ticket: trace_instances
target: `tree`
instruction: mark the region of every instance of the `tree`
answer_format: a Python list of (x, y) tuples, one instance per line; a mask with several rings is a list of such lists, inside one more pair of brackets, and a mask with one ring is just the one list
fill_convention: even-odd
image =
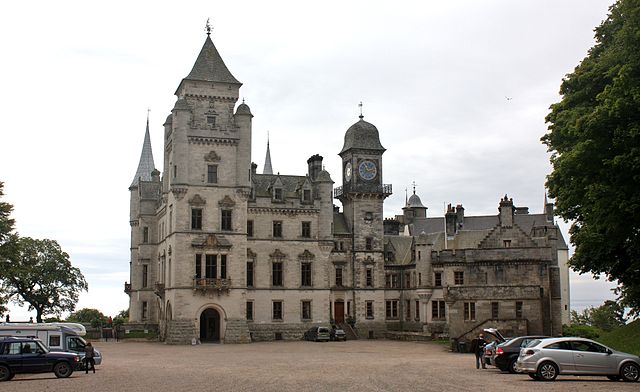
[(617, 281), (619, 299), (635, 314), (640, 314), (640, 191), (640, 87), (640, 2), (636, 0), (620, 0), (611, 6), (609, 16), (595, 31), (596, 45), (590, 49), (587, 57), (560, 84), (561, 101), (552, 105), (546, 120), (550, 131), (541, 138), (551, 154), (552, 172), (547, 179), (549, 194), (556, 199), (557, 213), (566, 220), (573, 221), (570, 231), (571, 241), (575, 246), (575, 252), (570, 261), (572, 268), (581, 273), (592, 273), (596, 278), (602, 273), (611, 281)]
[(84, 308), (72, 313), (67, 317), (66, 321), (82, 323), (89, 323), (93, 327), (98, 327), (103, 326), (107, 324), (107, 317), (103, 313), (96, 309), (88, 308)]
[[(0, 201), (0, 263), (8, 258), (10, 255), (15, 254), (15, 242), (18, 236), (13, 232), (15, 221), (16, 220), (9, 218), (14, 206), (6, 202)], [(0, 268), (0, 316), (7, 312), (8, 310), (5, 305), (8, 301), (8, 295), (2, 291), (2, 286), (1, 284), (4, 279), (5, 270)], [(4, 187), (4, 183), (0, 181), (0, 198), (4, 195), (3, 191)]]
[(119, 312), (113, 319), (113, 324), (117, 326), (123, 325), (124, 323), (128, 322), (129, 318), (129, 309), (127, 309)]
[(0, 270), (4, 271), (3, 288), (12, 300), (20, 305), (29, 304), (29, 310), (36, 310), (37, 322), (42, 322), (43, 316), (51, 314), (59, 316), (63, 311), (73, 311), (80, 292), (88, 289), (87, 282), (79, 269), (71, 265), (68, 254), (64, 252), (56, 241), (46, 239), (42, 240), (37, 240), (27, 237), (17, 239), (17, 253), (6, 260), (0, 260)]
[(583, 309), (581, 313), (574, 310), (572, 310), (570, 315), (572, 324), (574, 326), (588, 326), (596, 328), (602, 331), (609, 332), (616, 328), (620, 327), (626, 324), (627, 319), (625, 315), (624, 307), (616, 301), (607, 300), (600, 306), (595, 308), (591, 307)]

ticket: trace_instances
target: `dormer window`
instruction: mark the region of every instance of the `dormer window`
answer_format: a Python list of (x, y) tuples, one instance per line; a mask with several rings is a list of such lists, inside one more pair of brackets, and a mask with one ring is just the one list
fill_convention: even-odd
[(303, 189), (302, 196), (302, 202), (311, 202), (311, 189)]
[(283, 192), (282, 188), (276, 188), (275, 187), (273, 196), (275, 201), (283, 201)]

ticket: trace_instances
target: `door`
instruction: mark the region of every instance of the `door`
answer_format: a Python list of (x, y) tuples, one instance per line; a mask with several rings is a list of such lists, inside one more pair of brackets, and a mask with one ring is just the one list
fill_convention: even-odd
[(23, 342), (21, 352), (22, 350), (22, 372), (40, 372), (50, 370), (51, 365), (47, 363), (47, 359), (44, 354), (46, 353), (43, 348), (34, 341), (29, 342)]
[(618, 370), (615, 361), (604, 346), (588, 341), (572, 341), (571, 344), (573, 352), (576, 373), (593, 374), (617, 374)]
[(338, 324), (344, 323), (344, 302), (335, 302), (334, 307), (334, 319), (337, 325)]
[(203, 342), (216, 342), (220, 341), (220, 317), (218, 311), (214, 309), (210, 308), (202, 312), (200, 319), (200, 340)]

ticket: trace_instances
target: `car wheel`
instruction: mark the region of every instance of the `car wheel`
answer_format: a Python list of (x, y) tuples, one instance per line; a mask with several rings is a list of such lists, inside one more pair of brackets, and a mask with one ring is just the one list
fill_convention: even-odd
[(640, 376), (640, 367), (634, 363), (625, 363), (622, 367), (620, 373), (621, 378), (625, 381), (634, 382), (639, 380)]
[(7, 366), (3, 365), (0, 365), (0, 381), (9, 381), (12, 377), (13, 376), (10, 370)]
[(620, 376), (616, 376), (618, 375), (614, 376), (607, 376), (608, 379), (612, 381), (618, 381), (620, 380)]
[(66, 362), (60, 362), (56, 363), (53, 369), (55, 375), (59, 378), (66, 378), (70, 376), (73, 372), (73, 368)]
[(542, 363), (538, 368), (537, 374), (540, 379), (544, 381), (554, 381), (558, 374), (558, 367), (552, 362), (548, 361)]
[(516, 367), (517, 363), (516, 359), (512, 359), (509, 363), (507, 369), (509, 373), (514, 374), (519, 373)]
[(535, 380), (539, 380), (539, 378), (536, 373), (528, 373), (528, 376), (533, 379)]

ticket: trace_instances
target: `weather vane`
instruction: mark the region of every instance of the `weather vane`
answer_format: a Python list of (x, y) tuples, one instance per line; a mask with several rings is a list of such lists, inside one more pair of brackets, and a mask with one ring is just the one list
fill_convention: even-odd
[(210, 35), (212, 28), (210, 24), (209, 18), (208, 18), (206, 23), (205, 30), (206, 31), (208, 36), (210, 36)]
[(360, 111), (359, 119), (363, 119), (364, 116), (363, 115), (362, 110), (363, 104), (361, 100), (359, 104), (358, 104)]

